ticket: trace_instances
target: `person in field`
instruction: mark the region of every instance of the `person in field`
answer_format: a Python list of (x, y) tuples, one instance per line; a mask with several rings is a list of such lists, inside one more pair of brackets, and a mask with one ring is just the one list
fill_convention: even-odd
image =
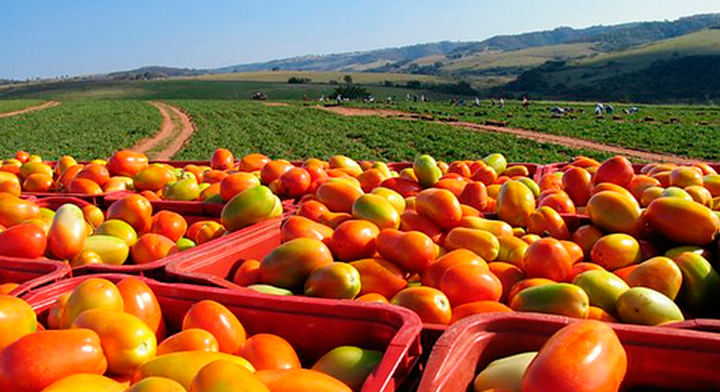
[(604, 110), (604, 106), (602, 103), (598, 102), (596, 105), (595, 111), (595, 115), (598, 116), (602, 116)]

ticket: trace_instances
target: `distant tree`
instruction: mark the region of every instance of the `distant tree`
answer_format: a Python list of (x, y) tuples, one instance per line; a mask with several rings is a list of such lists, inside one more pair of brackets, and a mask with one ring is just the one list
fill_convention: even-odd
[(288, 83), (291, 84), (303, 84), (310, 83), (312, 79), (303, 77), (297, 77), (293, 76), (288, 79)]

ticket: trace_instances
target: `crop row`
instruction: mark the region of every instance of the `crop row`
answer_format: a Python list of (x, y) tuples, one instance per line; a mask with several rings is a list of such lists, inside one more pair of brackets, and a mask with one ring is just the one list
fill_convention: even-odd
[(109, 156), (116, 150), (130, 147), (140, 139), (155, 134), (160, 126), (162, 120), (157, 110), (144, 101), (68, 101), (59, 106), (22, 115), (0, 118), (0, 157), (12, 156), (18, 150), (28, 150), (52, 160), (67, 153), (78, 159), (89, 159)]
[(198, 128), (187, 147), (177, 155), (174, 159), (205, 159), (218, 147), (227, 148), (240, 156), (254, 152), (259, 152), (272, 157), (282, 157), (290, 159), (301, 159), (312, 157), (326, 159), (333, 155), (342, 154), (358, 159), (379, 159), (391, 161), (413, 160), (418, 154), (429, 153), (441, 160), (455, 160), (481, 157), (493, 152), (502, 152), (510, 161), (541, 162), (565, 161), (570, 157), (582, 154), (601, 159), (609, 155), (589, 150), (580, 150), (526, 140), (509, 135), (481, 133), (460, 129), (446, 125), (367, 117), (344, 117), (315, 109), (294, 106), (280, 107), (268, 107), (255, 102), (229, 101), (183, 101), (170, 101), (190, 114)]

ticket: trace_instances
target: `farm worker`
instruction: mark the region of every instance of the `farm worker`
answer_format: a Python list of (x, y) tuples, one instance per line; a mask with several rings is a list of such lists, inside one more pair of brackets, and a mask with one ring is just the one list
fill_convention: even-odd
[(338, 106), (339, 105), (340, 105), (342, 101), (342, 99), (341, 94), (338, 94), (336, 98)]
[(473, 104), (474, 107), (479, 107), (480, 105), (480, 101), (478, 97), (474, 97)]
[(596, 116), (601, 116), (603, 113), (604, 107), (601, 102), (600, 104), (599, 101), (596, 105), (595, 112)]
[(528, 107), (530, 103), (527, 97), (528, 96), (523, 96), (523, 102), (522, 104), (524, 108), (527, 108)]
[(611, 115), (614, 113), (614, 108), (613, 106), (608, 104), (609, 105), (605, 105), (606, 114)]
[(504, 98), (500, 98), (500, 107), (503, 108), (505, 107), (505, 103)]

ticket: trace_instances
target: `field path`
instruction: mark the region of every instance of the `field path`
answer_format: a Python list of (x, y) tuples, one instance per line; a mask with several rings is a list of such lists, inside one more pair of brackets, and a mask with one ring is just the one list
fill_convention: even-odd
[[(488, 125), (466, 122), (444, 122), (433, 120), (435, 122), (480, 132), (492, 132), (512, 134), (518, 137), (545, 143), (550, 143), (575, 148), (584, 148), (637, 158), (648, 161), (678, 163), (699, 162), (703, 160), (669, 154), (655, 153), (605, 144), (588, 140), (550, 134), (522, 129)], [(422, 115), (414, 113), (392, 110), (368, 109), (337, 106), (315, 106), (315, 108), (346, 116), (376, 116), (409, 120), (423, 120)]]
[(158, 109), (163, 118), (163, 122), (159, 131), (155, 136), (141, 140), (131, 149), (134, 151), (144, 153), (154, 160), (169, 160), (180, 150), (193, 134), (195, 128), (189, 116), (177, 108), (161, 102), (148, 102)]
[(9, 112), (4, 113), (0, 113), (0, 118), (8, 117), (22, 114), (34, 111), (41, 110), (57, 106), (61, 104), (61, 102), (55, 101), (49, 101), (39, 105), (30, 107), (20, 110)]

